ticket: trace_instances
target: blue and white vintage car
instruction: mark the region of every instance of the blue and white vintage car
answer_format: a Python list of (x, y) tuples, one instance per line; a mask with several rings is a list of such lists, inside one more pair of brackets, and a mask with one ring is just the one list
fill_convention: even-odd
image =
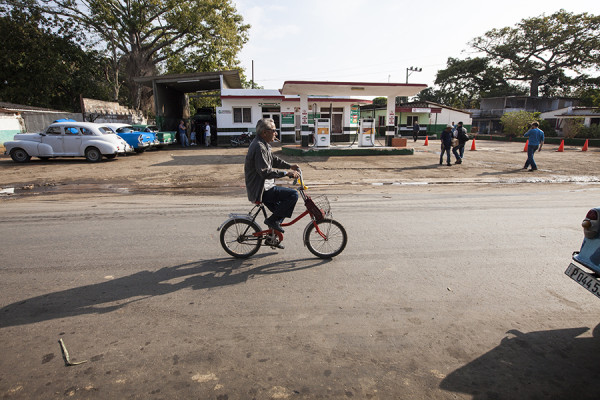
[(52, 123), (42, 133), (30, 133), (16, 134), (13, 141), (4, 142), (5, 154), (10, 155), (14, 162), (23, 163), (28, 161), (33, 157), (38, 157), (43, 160), (58, 157), (84, 157), (90, 162), (98, 162), (104, 157), (111, 159), (118, 155), (134, 151), (131, 147), (111, 130), (101, 124), (87, 122), (65, 121)]
[(580, 251), (574, 252), (573, 259), (577, 264), (571, 263), (565, 272), (566, 275), (582, 286), (596, 296), (600, 298), (600, 223), (600, 207), (589, 210), (582, 224), (584, 236)]
[(128, 144), (132, 146), (135, 152), (140, 153), (154, 146), (158, 146), (160, 144), (154, 132), (144, 132), (137, 130), (130, 124), (118, 123), (106, 123), (102, 125), (109, 127), (118, 135), (125, 140)]

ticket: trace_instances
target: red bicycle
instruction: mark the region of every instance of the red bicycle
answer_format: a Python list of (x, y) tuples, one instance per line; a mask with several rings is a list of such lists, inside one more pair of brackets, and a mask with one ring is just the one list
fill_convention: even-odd
[[(324, 259), (329, 259), (338, 255), (343, 251), (347, 243), (347, 235), (343, 226), (337, 221), (331, 218), (330, 206), (327, 197), (323, 195), (312, 198), (305, 193), (306, 187), (303, 182), (300, 170), (300, 174), (298, 190), (303, 200), (306, 210), (290, 222), (280, 224), (284, 227), (291, 226), (306, 216), (310, 216), (311, 220), (305, 228), (303, 236), (305, 245), (312, 254)], [(259, 214), (263, 214), (267, 219), (267, 213), (263, 203), (258, 202), (247, 214), (230, 214), (228, 219), (219, 227), (221, 245), (226, 252), (236, 258), (247, 258), (253, 255), (264, 245), (273, 248), (280, 248), (284, 236), (281, 232), (271, 229), (263, 230), (256, 221)]]

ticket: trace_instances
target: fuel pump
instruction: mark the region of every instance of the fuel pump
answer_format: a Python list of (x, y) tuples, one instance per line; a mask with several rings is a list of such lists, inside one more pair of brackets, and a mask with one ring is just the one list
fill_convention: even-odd
[(330, 147), (330, 118), (315, 118), (314, 122), (315, 124), (315, 147)]
[(360, 147), (370, 147), (374, 146), (375, 136), (375, 120), (372, 118), (361, 118), (359, 126), (359, 143), (358, 143)]

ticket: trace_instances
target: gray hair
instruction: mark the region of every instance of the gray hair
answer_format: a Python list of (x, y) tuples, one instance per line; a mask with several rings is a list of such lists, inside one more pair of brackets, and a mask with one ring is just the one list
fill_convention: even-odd
[(275, 123), (273, 119), (271, 118), (263, 118), (258, 121), (256, 127), (256, 133), (257, 135), (261, 135), (267, 130), (272, 129), (271, 126), (275, 127)]

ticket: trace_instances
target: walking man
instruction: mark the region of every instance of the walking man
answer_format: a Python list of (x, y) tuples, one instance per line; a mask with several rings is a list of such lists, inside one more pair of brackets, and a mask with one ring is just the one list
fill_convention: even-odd
[(469, 140), (466, 129), (463, 127), (463, 123), (462, 121), (458, 123), (455, 132), (454, 137), (458, 139), (458, 146), (453, 147), (452, 151), (456, 159), (455, 164), (461, 164), (464, 157), (464, 150), (466, 142)]
[(531, 167), (530, 171), (534, 171), (538, 169), (536, 164), (534, 160), (534, 154), (536, 150), (541, 151), (544, 140), (544, 133), (541, 129), (540, 131), (538, 122), (534, 121), (531, 125), (531, 129), (527, 131), (524, 135), (524, 137), (527, 137), (529, 142), (527, 149), (527, 160), (523, 168), (523, 169), (527, 169), (530, 165)]
[(418, 122), (419, 121), (415, 119), (412, 127), (413, 135), (414, 142), (416, 142), (418, 138), (418, 135), (420, 131), (420, 126)]
[(452, 167), (451, 160), (451, 156), (450, 154), (452, 142), (452, 125), (448, 124), (444, 130), (441, 135), (441, 151), (439, 164), (442, 165), (444, 153), (446, 153), (447, 157), (447, 165)]

